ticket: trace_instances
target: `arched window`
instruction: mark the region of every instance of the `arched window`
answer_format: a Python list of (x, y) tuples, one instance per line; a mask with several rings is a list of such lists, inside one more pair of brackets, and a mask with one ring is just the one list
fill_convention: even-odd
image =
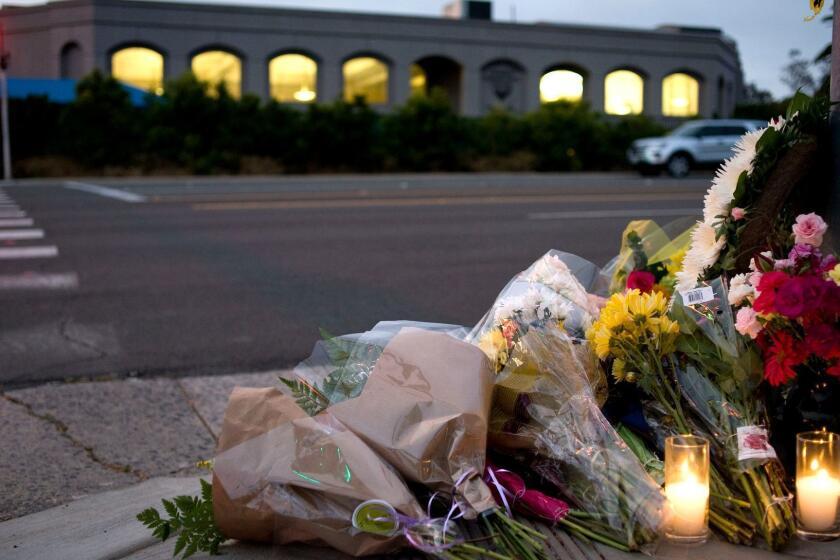
[(284, 103), (309, 103), (315, 101), (317, 97), (317, 63), (310, 57), (300, 54), (290, 54), (278, 55), (269, 61), (269, 73), (270, 95), (274, 100)]
[(427, 76), (425, 71), (419, 64), (413, 63), (410, 67), (410, 90), (412, 96), (425, 94), (427, 90)]
[(154, 50), (143, 47), (126, 47), (114, 52), (111, 57), (111, 73), (115, 79), (159, 95), (163, 93), (164, 71), (164, 59), (162, 54)]
[(343, 98), (347, 101), (352, 101), (357, 97), (361, 97), (369, 104), (388, 104), (388, 87), (389, 73), (387, 65), (380, 60), (372, 57), (358, 57), (346, 61), (343, 66), (344, 90)]
[(627, 70), (617, 70), (608, 74), (605, 79), (605, 113), (619, 115), (640, 114), (643, 109), (644, 87), (643, 78), (637, 73)]
[(69, 42), (63, 46), (60, 52), (60, 78), (65, 79), (77, 79), (81, 78), (84, 72), (82, 54), (82, 50), (78, 43), (74, 42)]
[(541, 77), (539, 85), (541, 102), (546, 103), (558, 101), (571, 101), (576, 102), (582, 100), (583, 90), (583, 76), (576, 72), (569, 70), (554, 70), (546, 73)]
[(240, 58), (232, 53), (220, 50), (209, 50), (196, 55), (192, 58), (191, 65), (192, 72), (198, 80), (215, 85), (223, 83), (229, 95), (237, 99), (241, 96), (242, 76), (242, 64)]
[(666, 116), (681, 117), (688, 117), (697, 115), (699, 108), (699, 82), (693, 77), (684, 73), (674, 73), (665, 77), (662, 82), (662, 114)]

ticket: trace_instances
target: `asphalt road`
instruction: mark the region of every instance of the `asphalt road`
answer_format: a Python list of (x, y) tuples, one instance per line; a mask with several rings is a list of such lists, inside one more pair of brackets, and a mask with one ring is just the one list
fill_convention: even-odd
[(699, 215), (708, 176), (681, 180), (640, 178), (633, 175), (566, 175), (464, 175), (105, 180), (22, 182), (0, 188), (0, 382), (5, 388), (67, 378), (162, 374), (210, 374), (286, 367), (308, 355), (321, 327), (337, 333), (365, 330), (379, 320), (406, 319), (473, 325), (480, 319), (506, 281), (550, 248), (565, 249), (602, 265), (617, 253), (622, 230), (631, 218), (655, 217), (662, 224), (684, 215)]

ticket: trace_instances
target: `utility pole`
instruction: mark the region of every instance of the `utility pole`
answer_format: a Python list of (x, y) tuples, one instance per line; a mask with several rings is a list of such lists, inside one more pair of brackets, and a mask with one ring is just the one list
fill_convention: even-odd
[(7, 70), (9, 62), (9, 54), (5, 49), (5, 32), (4, 28), (0, 27), (0, 124), (2, 139), (3, 171), (4, 181), (9, 183), (12, 179), (11, 158), (9, 125), (8, 102), (8, 95)]
[[(840, 1), (835, 0), (833, 7), (831, 63), (830, 78), (830, 99), (831, 103), (830, 116), (830, 123), (833, 159), (833, 178), (829, 200), (829, 205), (827, 218), (834, 231), (840, 230), (840, 104), (840, 54)], [(836, 240), (840, 240), (836, 232), (834, 236)]]

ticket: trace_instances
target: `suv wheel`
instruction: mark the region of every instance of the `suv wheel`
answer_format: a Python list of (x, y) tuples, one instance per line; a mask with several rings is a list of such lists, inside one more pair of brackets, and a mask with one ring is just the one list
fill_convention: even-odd
[(671, 156), (666, 163), (667, 173), (673, 177), (681, 178), (687, 176), (690, 171), (692, 162), (688, 155), (682, 153), (678, 153)]

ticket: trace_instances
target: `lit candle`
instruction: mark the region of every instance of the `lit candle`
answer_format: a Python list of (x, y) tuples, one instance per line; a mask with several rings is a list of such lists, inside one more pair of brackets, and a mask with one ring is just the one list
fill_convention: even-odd
[(669, 508), (666, 530), (669, 540), (679, 543), (700, 543), (706, 540), (708, 533), (709, 476), (709, 441), (703, 438), (687, 435), (667, 438), (665, 448), (665, 494)]
[(803, 528), (813, 531), (824, 531), (833, 528), (836, 523), (837, 517), (838, 500), (840, 499), (840, 480), (830, 476), (827, 470), (819, 466), (815, 459), (812, 463), (812, 470), (816, 470), (816, 474), (798, 477), (796, 482), (799, 516)]
[(671, 508), (671, 533), (677, 536), (684, 537), (696, 536), (706, 532), (706, 514), (709, 496), (709, 488), (707, 484), (700, 483), (695, 476), (689, 475), (683, 481), (666, 484), (665, 493)]
[(840, 435), (825, 431), (801, 433), (797, 435), (797, 459), (796, 496), (798, 532), (802, 538), (820, 540), (837, 537), (840, 533), (837, 522), (838, 504), (840, 497)]

